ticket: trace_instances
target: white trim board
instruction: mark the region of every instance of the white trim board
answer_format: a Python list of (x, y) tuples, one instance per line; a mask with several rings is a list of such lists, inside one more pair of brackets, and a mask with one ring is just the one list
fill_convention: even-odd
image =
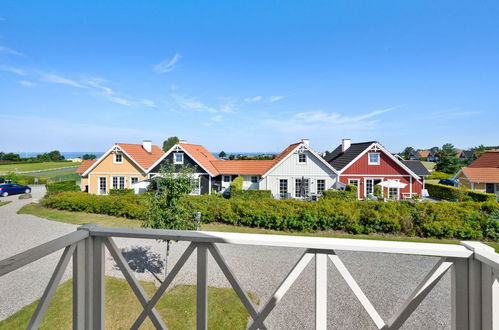
[(116, 143), (112, 146), (112, 147), (95, 162), (82, 174), (81, 175), (82, 177), (87, 175), (114, 150), (119, 150), (124, 154), (136, 165), (145, 173), (147, 173), (147, 171), (139, 164), (135, 161), (133, 157), (132, 157), (125, 151)]

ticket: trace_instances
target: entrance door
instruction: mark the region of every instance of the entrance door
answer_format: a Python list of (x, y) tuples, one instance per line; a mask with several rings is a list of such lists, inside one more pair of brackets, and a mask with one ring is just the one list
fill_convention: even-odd
[(494, 184), (492, 183), (486, 183), (485, 189), (486, 191), (486, 193), (495, 193)]
[(374, 194), (374, 190), (376, 185), (380, 183), (382, 181), (381, 179), (369, 178), (370, 179), (365, 179), (365, 197), (366, 197), (370, 194)]

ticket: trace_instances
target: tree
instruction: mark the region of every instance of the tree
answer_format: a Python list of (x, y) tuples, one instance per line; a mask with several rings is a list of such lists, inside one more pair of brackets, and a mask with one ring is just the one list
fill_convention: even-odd
[(234, 160), (235, 158), (236, 157), (232, 154), (229, 155), (229, 160)]
[(173, 137), (170, 137), (166, 140), (163, 143), (163, 151), (167, 152), (170, 149), (176, 144), (179, 142), (179, 138), (175, 136), (171, 136)]
[(438, 153), (438, 161), (435, 167), (436, 171), (452, 174), (456, 173), (460, 169), (462, 165), (460, 161), (457, 156), (457, 150), (452, 144), (448, 143), (443, 145), (441, 149)]
[(227, 155), (223, 150), (219, 153), (218, 157), (219, 155), (219, 158), (223, 158), (222, 159), (226, 157)]
[(84, 154), (82, 157), (83, 160), (92, 160), (96, 159), (96, 155), (92, 154)]
[(407, 160), (414, 151), (415, 153), (415, 149), (412, 147), (406, 147), (400, 154), (403, 158)]
[[(160, 171), (160, 175), (153, 178), (149, 190), (150, 190), (148, 199), (149, 205), (145, 220), (142, 225), (147, 228), (159, 229), (182, 230), (194, 230), (198, 227), (194, 214), (193, 215), (181, 200), (192, 191), (195, 181), (193, 177), (194, 169), (182, 165), (177, 172), (173, 164), (162, 165)], [(165, 269), (165, 276), (167, 271), (167, 263), (171, 241), (167, 239)]]

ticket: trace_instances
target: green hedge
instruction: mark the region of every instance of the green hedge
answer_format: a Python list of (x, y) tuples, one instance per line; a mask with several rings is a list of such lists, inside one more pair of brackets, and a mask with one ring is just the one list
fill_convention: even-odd
[(345, 188), (345, 190), (327, 190), (323, 192), (321, 198), (324, 199), (345, 200), (347, 200), (354, 201), (358, 199), (357, 192), (357, 186), (349, 184)]
[(110, 189), (109, 191), (109, 195), (134, 195), (135, 193), (134, 189)]
[(247, 200), (255, 200), (272, 198), (272, 194), (270, 190), (239, 190), (233, 191), (231, 190), (230, 196), (231, 198), (235, 198)]
[(238, 176), (231, 182), (230, 187), (230, 192), (242, 191), (244, 181), (242, 176)]
[(452, 201), (463, 201), (472, 200), (478, 202), (483, 202), (488, 201), (492, 202), (496, 201), (496, 195), (478, 191), (438, 184), (429, 183), (425, 183), (425, 186), (430, 196), (436, 198)]
[[(476, 202), (438, 203), (428, 202), (416, 203), (404, 202), (350, 201), (330, 199), (321, 199), (317, 202), (306, 202), (292, 199), (286, 200), (263, 199), (249, 200), (237, 198), (227, 199), (210, 195), (188, 196), (183, 201), (193, 212), (201, 211), (203, 222), (215, 222), (285, 231), (303, 231), (307, 232), (329, 230), (339, 230), (357, 234), (382, 233), (402, 234), (412, 236), (446, 238), (499, 240), (499, 202)], [(147, 209), (147, 195), (101, 196), (78, 192), (62, 192), (62, 193), (49, 195), (42, 201), (45, 206), (64, 210), (106, 214), (136, 219), (144, 219)]]
[[(35, 177), (27, 176), (23, 176), (21, 177), (17, 177), (17, 179), (13, 182), (20, 184), (20, 185), (24, 185), (35, 184)], [(47, 183), (47, 179), (45, 178), (38, 178), (38, 180), (37, 184), (45, 184)]]
[(76, 186), (76, 181), (72, 180), (73, 181), (63, 181), (55, 183), (46, 184), (46, 189), (49, 194), (54, 193), (64, 192), (73, 191), (79, 191), (81, 190), (79, 186), (77, 184)]
[(453, 175), (452, 174), (444, 173), (445, 172), (432, 171), (430, 176), (426, 179), (431, 180), (435, 180), (448, 179), (452, 178)]

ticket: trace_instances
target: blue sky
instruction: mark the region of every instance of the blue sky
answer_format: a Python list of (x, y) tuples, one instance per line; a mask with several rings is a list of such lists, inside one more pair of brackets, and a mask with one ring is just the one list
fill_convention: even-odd
[(312, 146), (319, 151), (334, 148), (344, 136), (355, 141), (377, 140), (394, 152), (408, 145), (423, 148), (450, 142), (463, 149), (480, 144), (499, 145), (499, 1), (124, 1), (22, 1), (4, 0), (0, 5), (0, 149), (4, 151), (105, 150), (114, 142), (140, 143), (142, 139), (152, 139), (157, 145), (169, 136), (176, 135), (193, 143), (203, 144), (212, 151), (277, 151), (302, 138), (310, 138)]

